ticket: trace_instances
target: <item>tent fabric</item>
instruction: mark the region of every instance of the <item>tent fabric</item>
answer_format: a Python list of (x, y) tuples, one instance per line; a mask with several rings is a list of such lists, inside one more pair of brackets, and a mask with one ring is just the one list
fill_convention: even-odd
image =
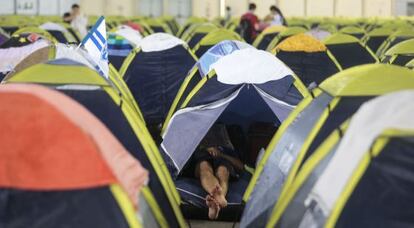
[(16, 65), (13, 71), (6, 76), (3, 80), (6, 81), (12, 77), (17, 73), (25, 69), (37, 64), (41, 63), (45, 63), (51, 59), (52, 55), (54, 57), (52, 59), (65, 59), (68, 61), (72, 61), (86, 66), (95, 71), (96, 70), (92, 64), (84, 57), (88, 55), (83, 49), (76, 49), (76, 47), (72, 45), (69, 45), (58, 43), (57, 44), (48, 46), (37, 50), (27, 56)]
[[(382, 64), (369, 64), (361, 66), (354, 67), (338, 73), (335, 77), (331, 77), (324, 81), (319, 87), (324, 91), (333, 96), (375, 96), (379, 94), (383, 94), (392, 92), (403, 89), (410, 89), (410, 85), (414, 84), (413, 72), (405, 68), (397, 66)], [(399, 76), (399, 81), (394, 79)]]
[(190, 38), (188, 42), (188, 46), (191, 48), (193, 48), (208, 34), (206, 33), (195, 33), (197, 34), (193, 34), (191, 38)]
[(316, 29), (311, 29), (311, 30), (305, 33), (306, 34), (311, 36), (316, 39), (320, 41), (322, 41), (331, 35), (331, 32), (330, 32), (322, 29), (314, 28)]
[(362, 43), (357, 39), (349, 35), (341, 34), (334, 34), (326, 39), (324, 42), (328, 49), (336, 59), (343, 69), (346, 69), (355, 66), (364, 64), (375, 63), (377, 62), (377, 58), (374, 55), (368, 48), (364, 47)]
[(12, 35), (7, 41), (0, 45), (0, 48), (3, 49), (14, 47), (20, 47), (25, 46), (29, 44), (33, 43), (41, 39), (45, 39), (44, 37), (35, 33), (26, 33), (24, 34)]
[(115, 31), (115, 35), (116, 34), (123, 37), (136, 47), (138, 47), (139, 46), (141, 41), (143, 38), (141, 34), (136, 30), (133, 29), (128, 26), (121, 26)]
[[(56, 60), (50, 61), (43, 64), (38, 64), (33, 66), (28, 69), (16, 74), (9, 78), (8, 82), (34, 82), (44, 84), (72, 84), (75, 82), (79, 85), (85, 85), (108, 86), (109, 82), (102, 77), (94, 76), (97, 72), (87, 67), (82, 67), (82, 64), (68, 59), (58, 59)], [(73, 74), (73, 69), (77, 69), (77, 74)], [(69, 65), (70, 69), (68, 67)]]
[(28, 55), (42, 48), (49, 46), (49, 42), (45, 40), (41, 40), (37, 41), (28, 45), (20, 47), (12, 47), (4, 49), (0, 49), (0, 63), (1, 61), (0, 70), (2, 72), (7, 72), (12, 71), (17, 64), (21, 61)]
[(313, 140), (307, 147), (304, 155), (302, 159), (299, 163), (299, 170), (303, 164), (315, 151), (331, 133), (355, 113), (362, 104), (367, 101), (374, 97), (368, 96), (359, 96), (357, 97), (344, 97), (340, 99), (335, 108), (331, 110), (330, 114), (326, 119), (323, 125), (314, 136), (312, 136)]
[(402, 92), (389, 94), (373, 100), (363, 105), (353, 117), (350, 123), (347, 131), (340, 143), (337, 151), (324, 172), (316, 184), (309, 197), (317, 202), (326, 216), (332, 211), (335, 203), (353, 172), (360, 162), (364, 154), (368, 152), (370, 147), (376, 138), (386, 129), (412, 130), (414, 127), (414, 122), (412, 116), (414, 109), (411, 105), (405, 105), (414, 99), (414, 92)]
[[(170, 225), (177, 224), (177, 220), (172, 209), (172, 203), (167, 194), (167, 190), (165, 184), (161, 181), (162, 176), (156, 169), (154, 164), (161, 165), (158, 161), (154, 161), (155, 154), (146, 154), (149, 153), (157, 153), (157, 151), (150, 151), (145, 149), (142, 143), (151, 143), (143, 140), (152, 140), (144, 137), (144, 133), (140, 131), (138, 132), (134, 131), (134, 128), (127, 118), (126, 115), (105, 91), (97, 89), (91, 90), (81, 90), (76, 88), (64, 87), (55, 87), (61, 92), (75, 100), (86, 108), (105, 124), (112, 133), (124, 146), (149, 172), (149, 179), (148, 186), (151, 190), (162, 213)], [(122, 106), (127, 106), (127, 104), (123, 104)], [(144, 126), (135, 126), (139, 128)]]
[(162, 122), (167, 114), (169, 108), (180, 86), (188, 72), (194, 65), (196, 61), (184, 45), (179, 45), (163, 51), (149, 52), (137, 52), (131, 62), (123, 77), (130, 90), (141, 109), (145, 119), (148, 124), (157, 124)]
[[(230, 102), (236, 98), (240, 90), (240, 88), (229, 97), (210, 104), (197, 107), (184, 109), (180, 110), (172, 117), (171, 122), (175, 123), (168, 126), (163, 136), (163, 141), (161, 145), (163, 150), (169, 157), (167, 164), (169, 160), (170, 166), (173, 165), (172, 171), (174, 171), (173, 176), (177, 176), (178, 174), (183, 168), (199, 143), (206, 134), (208, 130), (214, 123), (220, 113), (223, 112)], [(191, 124), (186, 123), (188, 119), (192, 120)], [(191, 131), (191, 141), (188, 136)], [(193, 129), (200, 129), (196, 131)]]
[[(103, 124), (80, 105), (63, 95), (40, 86), (30, 85), (4, 85), (0, 87), (3, 130), (1, 138), (3, 147), (1, 151), (6, 159), (0, 160), (7, 163), (1, 165), (0, 179), (2, 187), (10, 187), (35, 190), (60, 190), (78, 188), (86, 188), (115, 183), (119, 181), (134, 203), (138, 202), (137, 193), (148, 180), (148, 173), (140, 165), (113, 136)], [(33, 107), (27, 112), (27, 106)]]
[(4, 30), (0, 28), (0, 46), (10, 38), (10, 35), (4, 31)]
[(188, 44), (191, 49), (195, 47), (208, 33), (212, 32), (216, 29), (218, 28), (217, 25), (210, 23), (205, 23), (201, 24), (192, 26), (191, 27), (184, 35), (183, 33), (183, 40), (185, 40)]
[(52, 48), (53, 47), (49, 46), (37, 50), (30, 54), (21, 61), (14, 67), (13, 72), (8, 75), (8, 77), (5, 77), (4, 80), (6, 80), (10, 77), (16, 72), (19, 72), (31, 66), (39, 63), (48, 61), (50, 52)]
[(59, 42), (56, 39), (50, 32), (40, 28), (41, 27), (32, 27), (28, 26), (30, 27), (23, 27), (13, 33), (12, 37), (14, 37), (19, 38), (18, 42), (13, 41), (10, 43), (25, 43), (24, 39), (19, 39), (21, 38), (26, 38), (29, 42), (33, 42), (35, 40), (39, 39), (40, 37), (54, 43), (55, 43)]
[(326, 46), (321, 42), (305, 34), (299, 34), (288, 38), (281, 42), (276, 48), (276, 56), (293, 70), (306, 86), (311, 86), (318, 85), (327, 78), (341, 70), (339, 66), (337, 66), (336, 61), (327, 50)]
[(395, 45), (386, 51), (385, 55), (403, 55), (405, 54), (410, 55), (414, 54), (414, 39), (410, 39), (401, 42)]
[(224, 56), (225, 56), (232, 53), (237, 50), (248, 48), (252, 48), (254, 47), (246, 43), (234, 40), (226, 40), (219, 43), (212, 47), (204, 54), (203, 54), (199, 60), (196, 65), (199, 69), (200, 73), (203, 77), (207, 75), (212, 69), (212, 65)]
[(1, 26), (2, 29), (6, 32), (10, 34), (12, 34), (19, 29), (19, 26), (15, 25), (10, 25), (8, 26)]
[[(321, 143), (331, 132), (337, 128), (359, 108), (362, 103), (376, 96), (389, 92), (397, 91), (403, 89), (410, 89), (414, 83), (407, 82), (397, 85), (393, 85), (391, 81), (395, 81), (398, 76), (400, 81), (412, 80), (413, 73), (409, 70), (399, 67), (387, 65), (378, 65), (377, 64), (357, 67), (339, 73), (323, 82), (319, 87), (322, 90), (316, 89), (313, 93), (316, 98), (309, 97), (303, 101), (289, 118), (280, 127), (285, 130), (277, 132), (273, 139), (278, 141), (273, 141), (267, 149), (261, 162), (264, 168), (256, 170), (255, 176), (252, 177), (258, 180), (251, 183), (252, 193), (247, 192), (245, 196), (245, 200), (251, 197), (246, 206), (244, 219), (241, 224), (253, 224), (261, 221), (266, 218), (258, 216), (270, 216), (270, 211), (274, 205), (270, 203), (272, 199), (275, 204), (281, 195), (285, 194), (297, 172), (303, 164)], [(268, 209), (263, 213), (256, 213), (254, 208), (249, 205), (260, 205), (264, 210), (267, 203)], [(267, 184), (271, 180), (283, 180), (282, 185), (274, 184)], [(337, 85), (336, 91), (326, 85), (331, 83)], [(375, 78), (375, 82), (381, 83), (381, 85), (372, 83), (371, 77)], [(351, 90), (355, 87), (352, 93), (344, 93), (344, 90)], [(314, 126), (320, 122), (321, 126), (315, 129)], [(285, 175), (279, 170), (278, 166), (281, 166), (280, 170), (285, 170)], [(327, 113), (326, 117), (321, 114)], [(267, 190), (266, 194), (262, 193)]]
[[(334, 142), (332, 146), (325, 149), (324, 145), (322, 151), (320, 148), (316, 153), (315, 151), (315, 156), (319, 156), (327, 150), (330, 151), (326, 154), (322, 154), (324, 155), (313, 167), (311, 162), (315, 162), (315, 157), (310, 158), (307, 162), (300, 171), (292, 184), (292, 188), (290, 188), (289, 194), (293, 193), (294, 194), (292, 198), (288, 198), (287, 194), (282, 196), (274, 209), (272, 213), (271, 220), (268, 224), (269, 225), (277, 224), (275, 226), (279, 227), (290, 226), (295, 227), (299, 227), (301, 220), (306, 212), (306, 207), (305, 202), (316, 181), (317, 181), (320, 175), (325, 169), (328, 164), (335, 153), (337, 148), (337, 142)], [(280, 210), (279, 206), (282, 205), (283, 201), (289, 199), (288, 205), (285, 207), (280, 217), (276, 217), (276, 213)], [(337, 130), (323, 143), (325, 144), (328, 140), (330, 143), (331, 136), (333, 135), (335, 139), (339, 139), (341, 130)], [(306, 178), (300, 183), (300, 187), (298, 183), (306, 174)], [(310, 170), (306, 173), (305, 170)]]
[(279, 51), (276, 55), (277, 59), (278, 58), (291, 68), (295, 73), (307, 87), (311, 87), (319, 84), (329, 77), (340, 71), (339, 67), (338, 67), (334, 61), (327, 52), (316, 52), (312, 53), (302, 52), (297, 52)]
[[(134, 218), (131, 223), (125, 213), (121, 210), (119, 202), (109, 187), (101, 186), (84, 189), (71, 189), (63, 191), (34, 191), (11, 189), (0, 189), (0, 202), (2, 206), (2, 219), (2, 226), (7, 227), (54, 227), (63, 225), (73, 227), (126, 227), (139, 227), (139, 221)], [(128, 213), (135, 214), (130, 209)]]
[(354, 26), (348, 26), (339, 30), (340, 33), (348, 34), (353, 36), (357, 38), (358, 39), (362, 39), (365, 35), (365, 30), (361, 28)]
[(261, 39), (261, 41), (256, 45), (257, 49), (262, 50), (267, 50), (268, 47), (271, 42), (279, 33), (268, 33), (270, 34), (265, 34)]
[(272, 25), (274, 26), (270, 26), (265, 29), (264, 29), (262, 33), (265, 34), (270, 34), (272, 33), (284, 31), (287, 27), (278, 25)]
[(410, 40), (403, 41), (395, 45), (386, 51), (384, 55), (383, 54), (382, 62), (384, 63), (388, 63), (401, 66), (404, 66), (414, 58), (414, 39), (408, 39)]
[(302, 51), (310, 53), (313, 52), (322, 52), (327, 50), (326, 46), (324, 44), (310, 36), (305, 34), (300, 34), (289, 37), (277, 45), (276, 50), (287, 51), (293, 52), (296, 51)]
[(368, 47), (376, 54), (382, 43), (387, 40), (387, 39), (393, 32), (393, 30), (392, 29), (381, 27), (383, 28), (378, 28), (371, 31), (367, 33), (367, 39), (365, 42)]
[[(56, 89), (75, 100), (101, 120), (105, 125), (131, 154), (148, 170), (150, 176), (148, 185), (155, 198), (162, 215), (164, 216), (170, 226), (177, 226), (184, 223), (178, 205), (179, 194), (172, 186), (172, 182), (166, 169), (163, 161), (143, 122), (134, 111), (130, 103), (125, 100), (126, 96), (122, 95), (106, 80), (96, 72), (83, 65), (59, 65), (53, 62), (49, 63), (36, 65), (17, 74), (6, 82), (9, 83), (36, 83), (43, 84)], [(68, 60), (66, 64), (72, 64)]]
[[(217, 74), (218, 81), (225, 84), (235, 85), (244, 83), (261, 84), (271, 81), (280, 79), (288, 75), (293, 75), (293, 72), (281, 62), (281, 61), (271, 54), (267, 52), (248, 48), (249, 49), (235, 50), (232, 54), (223, 57), (211, 66)], [(235, 66), (237, 65), (241, 66), (236, 68), (230, 68), (227, 66)]]
[[(298, 119), (301, 117), (303, 121), (298, 120), (291, 127), (287, 128), (265, 164), (260, 176), (248, 201), (241, 221), (242, 226), (256, 225), (260, 226), (262, 223), (263, 227), (269, 218), (272, 209), (274, 205), (278, 200), (283, 185), (289, 173), (290, 168), (293, 164), (298, 151), (301, 145), (297, 143), (287, 143), (293, 141), (299, 142), (300, 140), (304, 141), (307, 136), (313, 128), (314, 125), (326, 106), (332, 100), (331, 96), (325, 94), (318, 97), (304, 110)], [(288, 148), (289, 153), (278, 153), (275, 151), (281, 151), (286, 149)]]
[(376, 53), (377, 55), (381, 57), (388, 49), (401, 42), (406, 40), (414, 38), (414, 31), (413, 33), (412, 29), (400, 29), (402, 30), (398, 30), (390, 35), (387, 39), (388, 40), (384, 41), (378, 49)]
[(186, 43), (182, 40), (171, 35), (166, 33), (155, 33), (142, 39), (139, 46), (143, 52), (154, 52), (167, 50), (180, 45), (186, 45)]
[[(195, 94), (189, 99), (182, 106), (172, 117), (164, 131), (161, 147), (168, 156), (167, 159), (174, 174), (179, 173), (197, 146), (208, 130), (229, 105), (238, 101), (240, 91), (248, 90), (252, 93), (259, 94), (258, 98), (268, 102), (273, 105), (265, 105), (265, 107), (272, 107), (271, 112), (274, 116), (270, 122), (283, 121), (286, 115), (286, 112), (290, 112), (302, 97), (289, 103), (291, 89), (295, 87), (296, 83), (291, 71), (271, 54), (266, 52), (252, 49), (242, 49), (235, 52), (220, 59), (216, 64), (222, 62), (223, 68), (212, 67), (218, 70), (217, 76), (208, 79), (206, 78), (199, 82), (203, 84), (198, 91), (193, 91)], [(238, 64), (242, 70), (237, 76), (228, 76), (224, 84), (219, 78), (220, 70), (233, 65), (222, 60), (226, 58), (235, 61), (239, 59)], [(267, 67), (268, 73), (261, 69), (255, 75), (256, 79), (252, 80), (249, 72), (254, 72), (252, 68), (256, 69), (254, 64), (239, 64), (251, 61), (256, 58), (260, 63), (264, 62), (273, 68)], [(237, 84), (234, 80), (229, 83), (227, 82), (232, 77), (241, 77)], [(297, 89), (294, 93), (300, 97), (300, 93)], [(234, 111), (243, 115), (243, 111)], [(240, 76), (247, 72), (247, 77)], [(271, 73), (276, 73), (270, 77)], [(251, 114), (255, 114), (252, 109)], [(252, 84), (253, 88), (249, 89)]]
[(124, 36), (119, 35), (116, 33), (108, 33), (108, 58), (110, 63), (118, 70), (121, 68), (124, 61), (134, 48), (133, 44), (128, 41)]
[(94, 66), (86, 58), (88, 55), (85, 50), (81, 49), (77, 49), (75, 45), (68, 45), (59, 43), (55, 45), (56, 51), (55, 55), (55, 59), (67, 59), (75, 61), (80, 63), (90, 68), (91, 69), (96, 70)]
[(274, 50), (278, 43), (289, 37), (294, 35), (304, 33), (308, 31), (302, 27), (288, 27), (288, 28), (279, 33), (276, 37), (274, 37), (267, 47), (267, 51), (271, 52)]
[[(413, 139), (412, 133), (405, 136), (401, 135), (383, 136), (388, 137), (389, 141), (383, 149), (374, 152), (381, 153), (377, 156), (372, 156), (370, 163), (350, 196), (347, 200), (336, 222), (336, 227), (377, 226), (397, 227), (403, 225), (408, 227), (414, 224), (410, 207), (413, 201), (413, 196), (408, 193), (413, 191), (413, 183), (411, 179), (405, 177), (413, 175), (412, 163)], [(357, 212), (356, 208), (363, 208), (365, 210)], [(385, 207), (378, 205), (388, 205)], [(379, 181), (380, 179), (386, 181)]]
[(72, 34), (63, 26), (59, 24), (51, 22), (47, 22), (39, 26), (39, 28), (46, 30), (49, 33), (60, 43), (76, 42), (74, 41), (76, 41), (75, 37), (72, 37)]
[(200, 80), (208, 75), (213, 70), (211, 66), (221, 58), (232, 53), (237, 50), (248, 48), (253, 48), (253, 47), (245, 43), (238, 41), (231, 40), (227, 40), (219, 43), (210, 48), (197, 62), (192, 69), (191, 69), (181, 85), (175, 98), (171, 106), (167, 116), (164, 122), (162, 132), (164, 132), (168, 122), (175, 111), (180, 108), (184, 101), (184, 100), (188, 95), (200, 81)]
[(268, 27), (261, 33), (259, 35), (255, 40), (253, 43), (253, 46), (260, 50), (266, 50), (271, 41), (281, 32), (285, 30), (287, 28), (284, 26), (280, 26), (274, 25), (276, 26), (270, 26)]
[(193, 51), (198, 58), (199, 58), (212, 47), (218, 43), (225, 40), (235, 40), (242, 41), (242, 38), (237, 33), (223, 29), (217, 29), (204, 36), (200, 41), (193, 49)]
[(46, 23), (45, 23), (39, 26), (41, 28), (45, 30), (51, 30), (60, 31), (66, 33), (68, 32), (66, 28), (63, 26), (56, 23), (48, 22)]
[[(124, 81), (121, 78), (113, 68), (111, 71), (109, 80), (107, 80), (97, 74), (95, 68), (89, 64), (89, 61), (83, 58), (88, 55), (81, 49), (76, 49), (71, 46), (64, 45), (62, 44), (63, 51), (59, 53), (59, 43), (56, 47), (50, 46), (49, 55), (46, 59), (36, 58), (36, 52), (22, 61), (18, 66), (24, 68), (22, 69), (16, 67), (15, 71), (8, 74), (2, 81), (13, 81), (18, 82), (22, 79), (24, 83), (30, 80), (37, 83), (41, 82), (48, 84), (53, 84), (60, 83), (64, 84), (77, 83), (85, 85), (100, 85), (107, 86), (112, 85), (118, 94), (122, 96), (123, 100), (129, 103), (135, 111), (133, 112), (143, 120), (141, 111)], [(72, 71), (75, 66), (78, 72), (74, 75)], [(22, 71), (31, 66), (29, 71), (20, 72)], [(37, 66), (33, 66), (39, 63), (44, 63)], [(52, 72), (56, 73), (59, 77), (55, 76)], [(49, 58), (51, 61), (47, 62)]]

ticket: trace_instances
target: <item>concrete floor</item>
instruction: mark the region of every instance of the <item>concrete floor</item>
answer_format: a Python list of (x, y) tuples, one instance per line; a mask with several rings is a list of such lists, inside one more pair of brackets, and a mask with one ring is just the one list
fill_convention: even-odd
[[(203, 220), (191, 220), (187, 222), (189, 222), (190, 226), (189, 228), (204, 228), (208, 227), (221, 228), (232, 228), (234, 224), (235, 223), (227, 222), (219, 222)], [(235, 228), (239, 228), (239, 223), (236, 223)]]

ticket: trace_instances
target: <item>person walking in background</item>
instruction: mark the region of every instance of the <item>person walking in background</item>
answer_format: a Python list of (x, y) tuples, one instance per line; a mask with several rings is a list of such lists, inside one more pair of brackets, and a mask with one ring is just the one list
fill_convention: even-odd
[(264, 20), (265, 22), (265, 23), (269, 24), (269, 26), (279, 25), (279, 26), (283, 25), (285, 26), (287, 25), (286, 20), (283, 15), (280, 9), (274, 5), (273, 4), (270, 8), (270, 14), (266, 16)]
[(259, 28), (259, 20), (255, 13), (257, 7), (255, 3), (250, 3), (248, 8), (248, 12), (243, 15), (242, 16), (240, 22), (240, 32), (241, 36), (245, 39), (245, 41), (251, 44), (257, 36)]
[(231, 21), (231, 17), (233, 16), (231, 11), (231, 7), (230, 6), (226, 6), (226, 13), (224, 19), (224, 23), (225, 21), (224, 25), (225, 25)]
[(81, 39), (87, 35), (87, 25), (88, 21), (86, 16), (85, 16), (81, 13), (80, 6), (77, 4), (73, 4), (71, 8), (72, 8), (71, 17), (71, 26), (78, 31), (81, 37)]

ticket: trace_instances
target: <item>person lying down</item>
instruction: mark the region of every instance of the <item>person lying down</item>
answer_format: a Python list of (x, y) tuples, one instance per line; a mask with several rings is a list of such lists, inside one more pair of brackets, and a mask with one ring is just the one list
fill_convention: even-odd
[(240, 158), (239, 154), (235, 150), (228, 135), (225, 125), (221, 124), (214, 124), (202, 141), (197, 149), (192, 156), (184, 169), (184, 175), (199, 179), (204, 190), (208, 193), (206, 197), (206, 204), (209, 209), (208, 214), (209, 219), (214, 220), (218, 218), (220, 210), (227, 206), (227, 202), (226, 197), (228, 190), (229, 181), (238, 180), (240, 172), (244, 169), (244, 165)]

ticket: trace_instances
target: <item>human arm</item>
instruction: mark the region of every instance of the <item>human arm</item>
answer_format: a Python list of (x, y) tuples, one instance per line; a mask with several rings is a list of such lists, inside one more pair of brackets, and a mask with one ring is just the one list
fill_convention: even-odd
[(211, 156), (216, 157), (220, 157), (225, 159), (229, 161), (238, 171), (242, 171), (244, 169), (244, 165), (242, 161), (236, 157), (230, 156), (224, 153), (217, 147), (209, 147), (208, 149), (207, 147), (207, 151)]

